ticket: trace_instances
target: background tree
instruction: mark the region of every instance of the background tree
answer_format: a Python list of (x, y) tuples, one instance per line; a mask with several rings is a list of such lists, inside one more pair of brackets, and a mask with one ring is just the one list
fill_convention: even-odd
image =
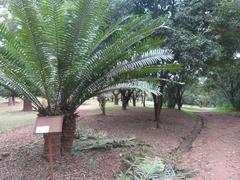
[(8, 106), (16, 105), (15, 104), (16, 102), (15, 101), (16, 93), (13, 91), (9, 89), (7, 89), (3, 87), (0, 86), (0, 96), (6, 98), (8, 98)]
[(104, 115), (106, 115), (106, 111), (105, 107), (106, 103), (106, 98), (104, 94), (100, 94), (102, 95), (98, 95), (97, 98), (97, 99), (99, 103), (100, 108), (102, 112), (102, 115), (106, 116)]
[(141, 91), (137, 89), (133, 89), (132, 94), (132, 102), (134, 107), (135, 107), (139, 97), (141, 95)]
[[(129, 2), (122, 1), (118, 1), (117, 9), (119, 10), (116, 16), (119, 17), (120, 13), (125, 14), (129, 13), (142, 14), (151, 14), (153, 19), (161, 15), (170, 17), (171, 22), (170, 29), (165, 31), (165, 37), (167, 37), (164, 42), (164, 46), (170, 47), (173, 51), (174, 57), (170, 63), (176, 63), (183, 64), (183, 68), (181, 70), (174, 73), (160, 73), (162, 79), (171, 79), (180, 82), (185, 82), (186, 86), (174, 84), (168, 84), (166, 90), (164, 86), (165, 101), (172, 109), (177, 103), (180, 110), (183, 103), (182, 100), (185, 90), (197, 77), (202, 75), (201, 72), (204, 66), (204, 63), (210, 58), (214, 59), (218, 52), (216, 46), (210, 38), (205, 36), (205, 34), (208, 30), (212, 16), (212, 14), (215, 10), (217, 0), (212, 1), (208, 0), (199, 1), (197, 0), (184, 0), (180, 1), (170, 0), (166, 1), (160, 0), (147, 1), (143, 0), (137, 1), (127, 1)], [(158, 35), (154, 36), (158, 38)]]
[(207, 71), (206, 75), (208, 78), (208, 85), (212, 84), (211, 85), (213, 91), (214, 89), (218, 95), (219, 94), (226, 99), (226, 102), (230, 103), (235, 109), (240, 110), (240, 94), (239, 85), (240, 83), (239, 78), (240, 70), (239, 72), (240, 62), (240, 58), (239, 54), (240, 46), (240, 37), (239, 33), (240, 23), (240, 11), (239, 13), (240, 6), (240, 2), (236, 0), (228, 1), (223, 0), (217, 5), (211, 21), (211, 28), (209, 31), (208, 35), (214, 38), (214, 41), (219, 44), (221, 48), (219, 52), (219, 59), (210, 59), (208, 62), (206, 67)]
[(118, 105), (119, 103), (119, 99), (120, 91), (118, 90), (113, 90), (112, 93), (114, 97), (114, 105)]

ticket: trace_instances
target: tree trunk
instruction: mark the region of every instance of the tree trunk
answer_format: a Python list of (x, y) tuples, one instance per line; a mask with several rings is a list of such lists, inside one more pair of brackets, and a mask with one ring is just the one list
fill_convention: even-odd
[(127, 110), (127, 104), (126, 103), (122, 103), (122, 110)]
[(154, 121), (157, 121), (157, 96), (154, 94), (152, 94), (154, 105)]
[(62, 154), (65, 155), (71, 155), (72, 147), (74, 138), (74, 134), (76, 129), (76, 119), (77, 115), (75, 114), (73, 114), (69, 113), (71, 114), (66, 114), (64, 115), (63, 124), (62, 134), (61, 141), (61, 146)]
[(155, 117), (154, 121), (156, 121), (156, 127), (159, 128), (160, 126), (161, 120), (160, 122), (160, 118), (163, 102), (163, 97), (162, 95), (158, 96), (157, 96), (153, 94), (154, 104), (154, 109)]
[[(63, 118), (63, 122), (62, 133), (51, 133), (45, 134), (43, 135), (44, 139), (44, 143), (43, 156), (49, 161), (50, 161), (50, 157), (52, 154), (52, 159), (54, 162), (60, 160), (62, 155), (66, 155), (69, 156), (71, 155), (74, 137), (74, 135), (76, 128), (76, 119), (77, 115), (76, 114), (68, 113), (70, 114), (65, 114)], [(51, 147), (50, 149), (48, 148)]]
[(175, 109), (176, 103), (175, 99), (173, 98), (175, 97), (171, 97), (171, 99), (168, 95), (169, 100), (168, 98), (167, 105), (167, 107), (170, 109)]
[(133, 102), (133, 106), (136, 107), (136, 98), (134, 97), (132, 98)]
[(119, 103), (119, 95), (120, 94), (119, 90), (116, 94), (115, 91), (112, 91), (114, 98), (114, 105), (118, 105)]
[(161, 121), (160, 118), (162, 108), (163, 104), (163, 92), (164, 92), (163, 90), (165, 83), (163, 83), (160, 85), (160, 89), (161, 95), (157, 96), (154, 94), (152, 94), (154, 102), (154, 111), (155, 115), (156, 127), (159, 128), (160, 126)]
[(122, 110), (126, 110), (128, 105), (128, 103), (131, 97), (131, 92), (128, 90), (120, 90), (121, 94), (122, 106)]
[(12, 98), (13, 97), (9, 97), (8, 100), (8, 106), (12, 106), (13, 105)]
[(119, 103), (119, 96), (118, 98), (119, 94), (116, 95), (114, 95), (114, 105), (118, 105)]
[(97, 97), (97, 99), (99, 103), (99, 105), (103, 115), (106, 115), (105, 109), (106, 101), (105, 97), (101, 95)]
[(146, 107), (145, 100), (146, 99), (145, 92), (143, 92), (142, 99), (143, 108), (144, 107)]
[(158, 96), (157, 101), (158, 101), (157, 106), (157, 128), (161, 127), (160, 126), (161, 121), (160, 118), (162, 108), (163, 102), (163, 95), (159, 95), (161, 96)]
[(184, 92), (184, 88), (181, 86), (177, 86), (176, 101), (177, 102), (178, 110), (181, 110), (183, 103), (182, 101)]
[(23, 111), (32, 111), (32, 102), (26, 99), (24, 99), (23, 104)]
[(181, 101), (177, 103), (178, 109), (180, 112), (182, 107), (182, 102)]
[(122, 110), (127, 110), (128, 102), (127, 98), (126, 97), (122, 97)]
[(10, 97), (12, 98), (12, 104), (15, 105), (16, 101), (15, 100), (15, 96)]
[(119, 104), (119, 100), (118, 95), (116, 97), (114, 94), (114, 105), (118, 105)]

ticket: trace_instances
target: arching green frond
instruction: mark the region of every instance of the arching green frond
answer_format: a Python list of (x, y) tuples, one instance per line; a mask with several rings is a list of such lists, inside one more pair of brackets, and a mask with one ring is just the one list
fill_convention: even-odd
[(167, 61), (171, 59), (172, 59), (172, 55), (171, 51), (167, 50), (157, 49), (158, 50), (153, 50), (145, 53), (142, 55), (137, 57), (133, 57), (131, 61), (129, 63), (127, 60), (124, 62), (119, 64), (111, 70), (109, 71), (104, 75), (100, 76), (100, 78), (95, 81), (89, 83), (89, 89), (94, 89), (94, 87), (100, 87), (102, 86), (101, 83), (110, 82), (115, 80), (115, 78), (116, 78), (123, 74), (134, 70), (138, 70), (145, 67), (149, 67), (154, 65), (161, 64), (162, 61)]
[(145, 81), (134, 81), (136, 82), (132, 81), (134, 82), (124, 83), (116, 84), (116, 85), (109, 87), (101, 91), (100, 93), (104, 93), (115, 90), (124, 89), (138, 89), (148, 93), (152, 93), (156, 95), (160, 95), (161, 94), (159, 90), (159, 87), (156, 85), (155, 85), (152, 83)]

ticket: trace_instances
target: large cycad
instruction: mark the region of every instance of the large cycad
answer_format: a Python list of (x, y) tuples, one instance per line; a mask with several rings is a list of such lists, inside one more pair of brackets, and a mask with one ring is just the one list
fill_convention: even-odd
[[(147, 48), (141, 44), (144, 42), (148, 43), (148, 48), (157, 43), (152, 40), (145, 40), (165, 25), (158, 19), (151, 20), (147, 17), (133, 17), (131, 16), (120, 19), (114, 23), (111, 22), (108, 0), (75, 0), (71, 1), (41, 0), (11, 0), (11, 11), (16, 21), (17, 30), (11, 31), (2, 24), (0, 26), (0, 84), (10, 89), (14, 89), (20, 96), (31, 100), (34, 105), (38, 110), (40, 116), (46, 116), (63, 115), (64, 119), (62, 139), (62, 148), (67, 152), (71, 151), (72, 139), (76, 124), (74, 114), (77, 108), (86, 100), (94, 96), (99, 92), (115, 84), (124, 82), (126, 80), (118, 77), (127, 77), (122, 75), (130, 71), (157, 64), (161, 61), (171, 58), (169, 52), (161, 50), (153, 51), (139, 55), (138, 50)], [(37, 95), (45, 98), (48, 103), (48, 107), (44, 107), (38, 99)]]

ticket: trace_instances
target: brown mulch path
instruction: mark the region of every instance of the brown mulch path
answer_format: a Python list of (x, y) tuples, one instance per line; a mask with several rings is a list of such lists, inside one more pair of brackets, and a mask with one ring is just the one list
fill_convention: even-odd
[[(88, 115), (96, 113), (96, 110), (89, 111), (84, 109), (80, 111), (80, 117), (77, 125), (81, 128), (91, 128), (97, 130), (105, 131), (110, 136), (121, 137), (125, 137), (129, 136), (141, 139), (154, 146), (154, 153), (159, 156), (163, 156), (178, 146), (183, 137), (190, 133), (195, 123), (190, 116), (182, 112), (166, 110), (163, 111), (162, 116), (163, 123), (160, 129), (155, 129), (155, 122), (152, 121), (154, 117), (152, 109), (147, 108), (145, 109), (142, 108), (138, 109), (132, 109), (125, 111), (107, 111), (107, 116), (97, 115)], [(0, 179), (3, 180), (44, 180), (48, 178), (48, 164), (42, 157), (43, 140), (41, 135), (32, 135), (32, 126), (20, 128), (0, 133), (0, 154), (4, 154), (4, 156), (0, 162)], [(62, 159), (61, 163), (57, 164), (55, 175), (56, 179), (79, 180), (83, 179), (92, 180), (107, 180), (114, 179), (115, 174), (119, 169), (121, 165), (120, 154), (128, 153), (136, 150), (133, 148), (119, 148), (105, 151), (96, 151), (80, 154), (71, 158)]]
[(184, 155), (181, 162), (179, 162), (179, 167), (190, 168), (197, 168), (200, 172), (197, 176), (192, 179), (197, 180), (240, 180), (240, 118), (228, 114), (206, 113), (203, 112), (198, 114), (205, 119), (205, 126), (201, 133), (194, 142), (190, 151)]

